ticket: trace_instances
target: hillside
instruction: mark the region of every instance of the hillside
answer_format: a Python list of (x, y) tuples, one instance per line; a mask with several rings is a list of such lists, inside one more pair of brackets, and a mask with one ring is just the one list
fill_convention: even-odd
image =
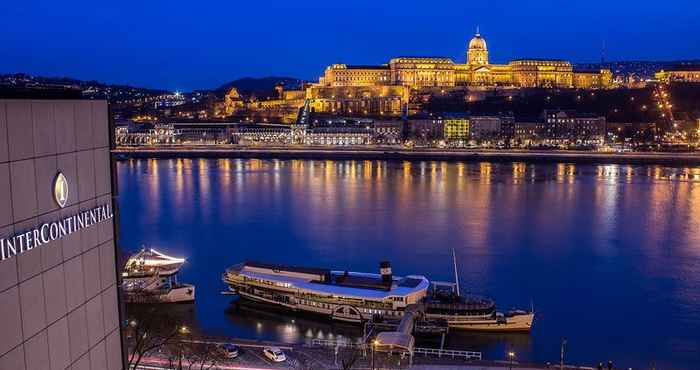
[(258, 78), (247, 77), (238, 79), (224, 84), (214, 90), (219, 95), (225, 94), (231, 87), (235, 87), (241, 94), (246, 95), (254, 94), (257, 96), (263, 96), (272, 94), (276, 85), (280, 83), (284, 84), (286, 89), (296, 89), (300, 88), (303, 82), (302, 80), (290, 77), (279, 77), (272, 76), (268, 77)]

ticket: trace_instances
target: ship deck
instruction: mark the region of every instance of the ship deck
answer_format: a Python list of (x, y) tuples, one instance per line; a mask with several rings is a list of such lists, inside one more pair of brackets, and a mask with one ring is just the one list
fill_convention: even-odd
[[(381, 277), (377, 274), (337, 271), (331, 271), (332, 279), (328, 282), (321, 282), (297, 277), (274, 273), (265, 273), (247, 270), (243, 268), (233, 272), (239, 275), (252, 279), (272, 282), (279, 287), (288, 288), (295, 288), (304, 293), (339, 296), (347, 298), (381, 300), (394, 296), (402, 297), (425, 291), (429, 288), (429, 281), (424, 276), (412, 275), (401, 278), (394, 277), (390, 289), (380, 288), (376, 281), (381, 281)], [(337, 277), (344, 277), (345, 283), (337, 283)]]

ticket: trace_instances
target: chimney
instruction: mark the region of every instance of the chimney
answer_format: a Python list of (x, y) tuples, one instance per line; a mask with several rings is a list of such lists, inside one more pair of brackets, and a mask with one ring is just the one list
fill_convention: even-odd
[(382, 280), (383, 284), (389, 285), (393, 282), (392, 276), (392, 272), (391, 268), (390, 263), (389, 261), (382, 261), (384, 262), (380, 262), (380, 273)]

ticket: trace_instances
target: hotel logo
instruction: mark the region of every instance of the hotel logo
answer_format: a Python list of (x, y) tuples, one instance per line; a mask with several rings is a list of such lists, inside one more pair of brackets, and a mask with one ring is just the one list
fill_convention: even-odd
[(62, 208), (64, 208), (67, 202), (68, 190), (68, 184), (66, 179), (62, 172), (58, 172), (54, 180), (53, 185), (53, 190), (54, 198), (57, 204)]

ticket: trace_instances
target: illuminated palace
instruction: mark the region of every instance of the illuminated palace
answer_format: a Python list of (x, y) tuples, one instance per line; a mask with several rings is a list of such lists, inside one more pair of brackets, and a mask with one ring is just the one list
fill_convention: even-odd
[(352, 113), (353, 107), (356, 113), (393, 114), (400, 113), (403, 102), (407, 102), (411, 90), (442, 89), (459, 87), (480, 88), (568, 88), (594, 89), (611, 87), (613, 74), (608, 70), (575, 70), (571, 63), (563, 60), (527, 59), (514, 60), (506, 64), (490, 64), (487, 43), (478, 31), (469, 43), (465, 64), (459, 64), (447, 57), (399, 57), (391, 59), (388, 64), (370, 66), (360, 65), (333, 64), (327, 67), (319, 82), (307, 90), (307, 97), (311, 102), (315, 111)]

